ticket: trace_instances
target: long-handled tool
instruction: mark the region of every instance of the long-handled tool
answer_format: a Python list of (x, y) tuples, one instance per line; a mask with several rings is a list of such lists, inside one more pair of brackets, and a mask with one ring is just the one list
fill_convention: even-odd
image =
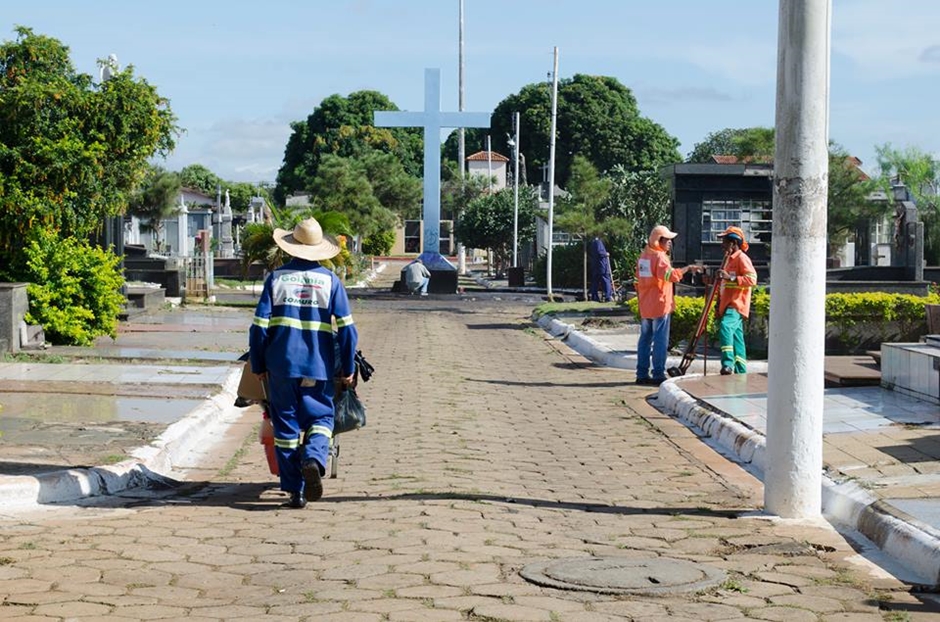
[[(687, 346), (679, 366), (668, 368), (667, 373), (670, 377), (676, 377), (684, 375), (696, 357), (695, 351), (699, 340), (706, 330), (708, 317), (711, 307), (719, 289), (721, 281), (716, 274), (694, 333)], [(729, 255), (725, 255), (719, 271), (725, 270)]]

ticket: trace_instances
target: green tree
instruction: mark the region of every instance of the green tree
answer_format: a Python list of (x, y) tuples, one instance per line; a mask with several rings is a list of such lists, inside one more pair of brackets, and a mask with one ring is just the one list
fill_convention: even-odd
[(940, 198), (937, 193), (940, 188), (940, 160), (916, 147), (910, 146), (903, 149), (897, 149), (888, 144), (876, 146), (877, 161), (880, 172), (877, 183), (888, 197), (892, 196), (891, 188), (894, 181), (899, 180), (908, 188), (918, 209), (918, 213), (924, 224), (924, 255), (928, 265), (940, 265)]
[[(514, 227), (515, 198), (513, 189), (505, 188), (495, 193), (482, 195), (469, 203), (457, 221), (455, 231), (457, 238), (468, 247), (492, 250), (498, 272), (511, 261)], [(534, 238), (536, 226), (536, 217), (539, 213), (537, 192), (531, 187), (521, 187), (519, 191), (519, 196), (517, 220), (518, 225), (517, 234), (520, 243), (530, 241)]]
[(361, 162), (356, 159), (327, 155), (323, 159), (316, 176), (309, 187), (312, 203), (318, 210), (341, 212), (348, 218), (350, 227), (355, 234), (364, 237), (368, 237), (385, 230), (393, 229), (397, 223), (396, 215), (389, 209), (383, 206), (375, 195), (374, 189)]
[(284, 160), (277, 176), (274, 198), (280, 204), (293, 192), (308, 188), (317, 174), (325, 156), (332, 155), (347, 158), (358, 158), (375, 151), (391, 154), (399, 160), (408, 174), (419, 178), (422, 170), (422, 133), (420, 128), (374, 128), (374, 112), (378, 110), (399, 110), (385, 95), (374, 91), (357, 91), (344, 98), (337, 94), (325, 98), (306, 120), (292, 123), (292, 133), (286, 146)]
[(690, 163), (703, 163), (712, 162), (712, 155), (731, 155), (743, 160), (748, 158), (760, 161), (772, 161), (774, 154), (774, 128), (752, 127), (750, 128), (727, 128), (708, 134), (703, 142), (695, 144), (686, 161)]
[(668, 183), (657, 171), (643, 171), (631, 172), (622, 167), (615, 167), (609, 174), (611, 185), (609, 199), (605, 205), (600, 208), (600, 213), (603, 218), (618, 218), (631, 225), (622, 235), (612, 235), (608, 245), (611, 256), (612, 269), (615, 280), (625, 282), (633, 278), (633, 268), (640, 253), (646, 245), (649, 233), (658, 224), (671, 224), (671, 195)]
[(243, 275), (247, 275), (251, 263), (259, 262), (269, 272), (284, 264), (289, 258), (274, 242), (273, 233), (275, 228), (291, 230), (302, 220), (312, 217), (317, 219), (324, 233), (335, 238), (340, 242), (342, 250), (339, 256), (319, 262), (345, 277), (346, 268), (350, 263), (351, 255), (346, 247), (344, 238), (352, 235), (347, 217), (342, 213), (312, 209), (304, 210), (271, 207), (274, 223), (249, 223), (242, 230), (241, 239)]
[(194, 164), (184, 167), (179, 174), (182, 186), (188, 188), (197, 190), (208, 196), (212, 197), (216, 196), (217, 188), (224, 182), (216, 174), (203, 165), (199, 164)]
[[(29, 28), (18, 27), (16, 41), (0, 43), (0, 272), (3, 279), (30, 281), (40, 288), (53, 283), (51, 273), (30, 269), (25, 246), (42, 238), (44, 246), (51, 236), (63, 243), (70, 238), (81, 241), (72, 256), (76, 263), (91, 253), (85, 240), (98, 231), (106, 218), (123, 212), (130, 193), (144, 175), (148, 159), (156, 155), (165, 156), (174, 146), (174, 136), (179, 132), (167, 100), (144, 80), (134, 76), (132, 66), (116, 72), (108, 81), (97, 85), (89, 75), (76, 72), (69, 57), (68, 48), (55, 39), (33, 33)], [(80, 298), (67, 304), (85, 305), (93, 314), (112, 313), (112, 306)], [(50, 299), (35, 298), (30, 301), (30, 314), (37, 318), (50, 317), (42, 306), (56, 304)], [(83, 322), (91, 336), (105, 330), (107, 317)], [(113, 281), (121, 281), (115, 263), (99, 261), (99, 270), (115, 272)], [(85, 291), (96, 295), (102, 291), (89, 282)], [(86, 270), (76, 270), (79, 279), (91, 278)], [(80, 331), (68, 331), (60, 334), (66, 340)]]
[[(635, 98), (630, 90), (613, 77), (577, 74), (559, 82), (558, 97), (555, 179), (561, 187), (567, 184), (574, 155), (582, 155), (603, 173), (619, 164), (630, 170), (646, 170), (681, 161), (677, 140), (666, 132), (664, 128), (641, 115)], [(507, 138), (512, 132), (512, 114), (518, 111), (520, 115), (520, 132), (527, 179), (541, 180), (540, 168), (549, 162), (551, 115), (550, 84), (535, 83), (524, 86), (519, 93), (510, 95), (499, 103), (493, 113), (491, 132), (493, 149), (508, 154)]]
[(156, 250), (161, 250), (163, 245), (162, 234), (164, 226), (163, 220), (177, 213), (179, 209), (178, 199), (180, 195), (181, 185), (180, 177), (177, 173), (169, 172), (158, 166), (150, 166), (144, 179), (135, 191), (131, 194), (128, 206), (128, 213), (145, 220), (142, 225), (154, 233), (154, 243)]
[(877, 185), (858, 167), (858, 160), (852, 157), (841, 145), (831, 142), (829, 148), (827, 211), (827, 233), (830, 255), (846, 243), (860, 223), (882, 218), (888, 208), (885, 204), (872, 201), (868, 198)]
[(390, 154), (378, 152), (373, 152), (365, 155), (357, 160), (357, 166), (361, 168), (372, 188), (373, 195), (381, 206), (393, 212), (402, 220), (418, 218), (420, 214), (422, 195), (422, 185), (419, 179), (407, 173), (399, 160)]
[(596, 168), (585, 157), (577, 156), (573, 160), (571, 177), (568, 186), (569, 196), (560, 202), (558, 214), (555, 218), (555, 226), (581, 240), (582, 244), (582, 280), (584, 299), (588, 299), (588, 246), (593, 236), (603, 236), (609, 240), (614, 236), (623, 236), (629, 229), (631, 222), (616, 216), (610, 217), (604, 213), (603, 208), (610, 198), (612, 185), (611, 179), (600, 176)]

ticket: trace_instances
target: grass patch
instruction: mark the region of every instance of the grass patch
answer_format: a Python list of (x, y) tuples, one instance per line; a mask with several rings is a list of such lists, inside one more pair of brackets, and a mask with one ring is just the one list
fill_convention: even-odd
[(573, 302), (544, 302), (535, 307), (533, 311), (533, 318), (536, 319), (546, 315), (554, 315), (566, 313), (588, 313), (602, 307), (613, 308), (617, 306), (613, 303), (602, 303), (592, 302), (577, 301)]
[(122, 455), (113, 454), (102, 457), (98, 460), (98, 464), (107, 465), (116, 464), (126, 459), (126, 456)]
[(3, 556), (5, 557), (0, 557), (0, 566), (4, 566), (9, 565), (15, 563), (15, 559), (9, 557)]
[(227, 477), (237, 466), (244, 457), (249, 449), (249, 445), (253, 445), (258, 436), (261, 424), (259, 423), (252, 428), (252, 433), (247, 436), (242, 445), (218, 472), (218, 477)]
[(24, 352), (10, 353), (0, 353), (0, 362), (5, 362), (10, 363), (15, 362), (38, 363), (49, 363), (60, 364), (70, 362), (69, 358), (61, 355), (41, 352), (31, 353)]

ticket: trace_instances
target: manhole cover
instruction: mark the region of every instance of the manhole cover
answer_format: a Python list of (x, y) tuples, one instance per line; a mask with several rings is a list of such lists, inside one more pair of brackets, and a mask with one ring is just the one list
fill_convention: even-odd
[(611, 557), (552, 560), (531, 564), (523, 568), (520, 573), (523, 578), (539, 585), (562, 589), (586, 591), (609, 594), (640, 594), (649, 595), (681, 593), (698, 591), (721, 583), (726, 575), (722, 570), (700, 564), (672, 558), (634, 559)]

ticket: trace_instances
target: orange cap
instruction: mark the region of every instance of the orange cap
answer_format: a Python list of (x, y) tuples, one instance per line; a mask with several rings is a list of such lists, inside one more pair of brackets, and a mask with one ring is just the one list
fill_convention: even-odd
[(742, 250), (747, 251), (749, 247), (741, 228), (733, 226), (731, 226), (717, 236), (719, 238), (730, 237), (737, 240)]
[(651, 247), (658, 247), (658, 243), (660, 238), (664, 237), (668, 239), (674, 239), (678, 234), (669, 230), (665, 225), (656, 225), (651, 231), (648, 242)]

